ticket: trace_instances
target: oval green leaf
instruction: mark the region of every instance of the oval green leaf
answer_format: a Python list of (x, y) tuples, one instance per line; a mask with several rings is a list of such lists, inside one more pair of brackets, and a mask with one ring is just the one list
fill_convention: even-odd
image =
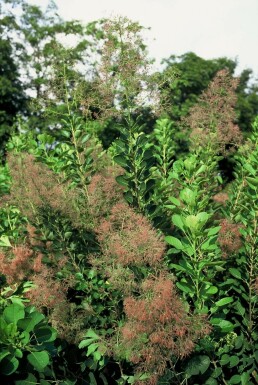
[(215, 305), (219, 307), (226, 305), (232, 302), (233, 302), (234, 298), (233, 300), (233, 297), (226, 297), (219, 300), (220, 301), (215, 302)]
[(182, 250), (183, 248), (183, 246), (180, 240), (172, 236), (167, 236), (166, 235), (165, 240), (168, 244), (173, 246), (174, 247), (179, 250)]
[(39, 372), (45, 371), (44, 370), (49, 363), (49, 356), (47, 352), (45, 351), (41, 351), (43, 352), (33, 352), (28, 355), (27, 358), (30, 364)]

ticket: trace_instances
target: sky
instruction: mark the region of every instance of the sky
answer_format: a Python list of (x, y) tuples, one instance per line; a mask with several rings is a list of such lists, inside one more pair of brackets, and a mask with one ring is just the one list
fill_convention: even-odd
[[(258, 77), (258, 0), (56, 0), (60, 16), (66, 20), (76, 19), (86, 23), (105, 17), (120, 16), (126, 16), (134, 21), (138, 21), (142, 26), (151, 28), (146, 34), (146, 41), (149, 51), (150, 57), (155, 58), (158, 64), (164, 58), (168, 58), (172, 55), (180, 55), (191, 51), (206, 59), (211, 59), (225, 56), (238, 61), (237, 73), (247, 68), (251, 68)], [(49, 2), (45, 0), (28, 0), (32, 4), (44, 6)]]

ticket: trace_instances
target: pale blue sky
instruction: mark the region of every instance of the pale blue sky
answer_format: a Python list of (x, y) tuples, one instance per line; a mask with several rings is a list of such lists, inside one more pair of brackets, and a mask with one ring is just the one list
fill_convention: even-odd
[[(173, 54), (179, 55), (191, 51), (206, 59), (224, 56), (238, 60), (239, 65), (238, 72), (246, 68), (251, 68), (258, 76), (258, 0), (56, 0), (60, 15), (65, 19), (78, 19), (86, 23), (104, 17), (123, 15), (141, 23), (145, 27), (152, 28), (147, 34), (147, 44), (149, 48), (150, 56), (156, 58), (158, 64), (162, 58), (167, 58)], [(47, 0), (29, 0), (30, 3), (46, 6)]]

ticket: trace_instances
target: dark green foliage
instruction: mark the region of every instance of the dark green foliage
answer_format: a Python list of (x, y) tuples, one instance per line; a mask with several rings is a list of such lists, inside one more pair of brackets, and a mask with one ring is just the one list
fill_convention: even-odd
[(244, 134), (249, 132), (251, 125), (256, 117), (258, 113), (258, 86), (253, 76), (253, 73), (251, 69), (246, 69), (240, 74), (239, 79), (239, 84), (237, 90), (237, 94), (238, 98), (237, 105), (238, 123), (240, 127)]
[(134, 132), (124, 128), (121, 132), (120, 138), (116, 141), (114, 147), (116, 153), (114, 160), (116, 163), (125, 169), (125, 173), (122, 175), (116, 178), (117, 182), (125, 188), (124, 196), (128, 203), (143, 211), (148, 212), (148, 204), (149, 204), (155, 182), (151, 177), (150, 169), (153, 165), (155, 160), (154, 158), (153, 147), (149, 142), (148, 137), (143, 133)]
[(54, 342), (56, 339), (56, 331), (47, 324), (47, 321), (43, 314), (41, 314), (32, 306), (25, 306), (20, 295), (30, 289), (30, 284), (28, 283), (20, 287), (10, 295), (11, 288), (4, 288), (1, 292), (0, 338), (0, 375), (9, 376), (15, 373), (21, 373), (26, 368), (27, 372), (46, 374), (50, 369), (51, 363), (57, 352)]
[(12, 127), (16, 119), (17, 113), (25, 113), (27, 97), (25, 95), (18, 68), (13, 57), (13, 49), (9, 39), (2, 37), (2, 32), (1, 19), (0, 22), (0, 49), (1, 53), (0, 60), (0, 127), (0, 156), (3, 157), (4, 153), (4, 147), (11, 134)]

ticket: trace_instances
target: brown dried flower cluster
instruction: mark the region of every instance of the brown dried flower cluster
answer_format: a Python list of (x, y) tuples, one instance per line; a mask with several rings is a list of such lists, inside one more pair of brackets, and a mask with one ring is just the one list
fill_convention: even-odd
[[(126, 203), (121, 199), (123, 195), (118, 195), (117, 203), (110, 207), (108, 201), (106, 206), (106, 201), (101, 201), (107, 211), (103, 217), (98, 218), (96, 222), (97, 224), (96, 228), (97, 238), (102, 251), (102, 255), (93, 255), (88, 259), (92, 265), (104, 273), (112, 287), (120, 291), (125, 295), (130, 295), (137, 287), (135, 274), (132, 267), (158, 269), (162, 267), (162, 260), (165, 250), (165, 244), (162, 238), (152, 226), (148, 219), (142, 215), (137, 213)], [(115, 190), (110, 190), (111, 197), (115, 198), (116, 195)], [(105, 183), (104, 188), (108, 187)], [(112, 187), (112, 180), (110, 180), (111, 185)]]
[(157, 232), (151, 225), (147, 218), (142, 215), (137, 213), (124, 202), (121, 202), (116, 204), (112, 207), (110, 216), (106, 219), (104, 219), (96, 230), (98, 239), (105, 255), (108, 260), (114, 260), (119, 264), (123, 266), (133, 265), (142, 266), (154, 266), (160, 263), (165, 250), (165, 244)]
[[(79, 339), (83, 330), (85, 334), (86, 317), (89, 315), (89, 309), (84, 309), (79, 312), (72, 312), (72, 306), (67, 299), (67, 294), (68, 288), (72, 286), (73, 282), (73, 277), (68, 277), (64, 280), (57, 280), (56, 273), (66, 261), (64, 257), (56, 267), (49, 267), (43, 261), (43, 254), (34, 251), (27, 245), (20, 245), (13, 248), (6, 253), (0, 252), (0, 272), (6, 276), (9, 285), (18, 284), (25, 281), (30, 281), (35, 285), (23, 295), (30, 300), (31, 304), (39, 310), (47, 315), (51, 324), (58, 332), (59, 336), (73, 343)], [(51, 254), (48, 259), (52, 259)]]
[(225, 206), (227, 201), (229, 200), (229, 198), (228, 194), (223, 192), (221, 192), (217, 193), (217, 194), (213, 196), (213, 201), (221, 205)]
[(88, 187), (88, 192), (91, 212), (94, 220), (97, 224), (101, 222), (103, 218), (110, 214), (110, 211), (114, 204), (123, 201), (123, 190), (121, 186), (119, 186), (115, 179), (116, 176), (121, 174), (121, 168), (117, 166), (113, 166), (108, 168), (107, 168), (106, 172), (96, 173), (92, 178), (90, 183)]
[(34, 254), (32, 250), (25, 246), (17, 246), (12, 249), (8, 254), (0, 253), (0, 270), (6, 277), (9, 284), (22, 281), (26, 277), (33, 271), (33, 266), (34, 262), (37, 269), (37, 262), (35, 258)]
[(135, 364), (138, 372), (143, 372), (152, 373), (151, 377), (144, 383), (150, 385), (156, 384), (159, 376), (163, 374), (172, 355), (182, 358), (190, 354), (193, 350), (197, 339), (209, 333), (211, 329), (206, 319), (199, 316), (189, 316), (185, 308), (176, 291), (175, 287), (170, 275), (164, 271), (157, 276), (152, 276), (144, 280), (141, 285), (141, 295), (137, 298), (131, 296), (125, 299), (124, 304), (124, 309), (127, 317), (127, 321), (121, 330), (121, 341), (123, 348), (128, 351), (130, 361)]
[(227, 219), (224, 219), (220, 221), (220, 223), (221, 229), (220, 229), (218, 237), (218, 242), (221, 248), (223, 258), (226, 258), (231, 255), (236, 253), (241, 248), (242, 244), (241, 234), (240, 231), (241, 225), (233, 223)]
[(18, 206), (23, 214), (33, 223), (37, 223), (43, 209), (46, 210), (48, 209), (52, 212), (59, 212), (69, 218), (72, 222), (76, 224), (80, 223), (80, 213), (76, 204), (77, 196), (75, 190), (70, 190), (68, 186), (62, 183), (58, 176), (46, 166), (46, 165), (36, 161), (33, 155), (24, 153), (19, 155), (11, 154), (8, 157), (8, 165), (10, 170), (10, 174), (12, 178), (12, 183), (9, 200)]
[(26, 293), (26, 297), (29, 298), (31, 303), (35, 306), (41, 310), (46, 310), (50, 313), (56, 308), (66, 303), (66, 299), (67, 287), (64, 281), (60, 281), (55, 277), (55, 273), (54, 269), (49, 268), (44, 265), (41, 270), (34, 274), (28, 278), (35, 284), (35, 288), (34, 288)]
[(236, 104), (237, 98), (235, 91), (238, 85), (238, 79), (232, 78), (227, 70), (220, 70), (210, 84), (207, 90), (202, 93), (199, 103), (191, 108), (189, 116), (184, 120), (191, 129), (192, 131), (190, 136), (191, 142), (193, 148), (204, 147), (210, 147), (214, 152), (226, 155), (234, 150), (242, 143), (242, 135), (239, 128), (236, 123), (236, 114), (234, 109)]
[(49, 309), (50, 311), (55, 307), (60, 305), (66, 301), (66, 293), (67, 289), (65, 283), (55, 279), (55, 270), (45, 265), (42, 261), (43, 255), (35, 252), (25, 245), (21, 245), (13, 248), (7, 254), (1, 253), (0, 256), (0, 270), (7, 278), (7, 282), (10, 284), (19, 283), (25, 280), (32, 281), (36, 286), (26, 293), (26, 297), (30, 299), (32, 304), (40, 309)]

